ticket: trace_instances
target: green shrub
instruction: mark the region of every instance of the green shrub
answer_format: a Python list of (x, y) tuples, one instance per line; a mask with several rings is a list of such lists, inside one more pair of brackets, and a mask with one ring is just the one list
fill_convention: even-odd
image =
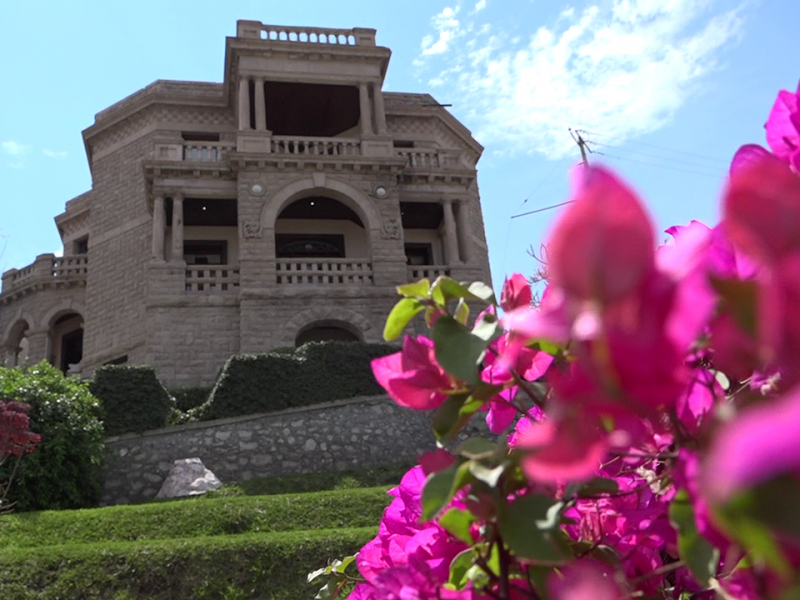
[(227, 361), (207, 403), (193, 412), (200, 421), (282, 410), (293, 407), (305, 406), (363, 395), (376, 395), (384, 392), (372, 375), (370, 360), (398, 351), (397, 347), (386, 344), (371, 344), (352, 342), (312, 342), (302, 346), (292, 355), (273, 354), (249, 355), (235, 355)]
[[(32, 453), (21, 460), (9, 496), (19, 510), (63, 509), (96, 506), (102, 491), (102, 468), (105, 452), (99, 402), (90, 392), (87, 385), (74, 378), (65, 378), (61, 372), (47, 363), (43, 362), (25, 369), (12, 369), (0, 368), (0, 396), (31, 404), (31, 430), (42, 435), (42, 441)], [(0, 480), (6, 480), (8, 473), (0, 475)]]
[(200, 386), (196, 387), (174, 388), (168, 390), (169, 394), (174, 398), (176, 408), (181, 411), (185, 412), (198, 407), (205, 403), (209, 398), (213, 386)]
[(152, 367), (143, 366), (107, 365), (97, 369), (90, 385), (91, 392), (100, 400), (103, 410), (105, 431), (107, 435), (118, 435), (131, 432), (142, 432), (147, 430), (166, 426), (174, 408), (174, 401), (158, 380)]

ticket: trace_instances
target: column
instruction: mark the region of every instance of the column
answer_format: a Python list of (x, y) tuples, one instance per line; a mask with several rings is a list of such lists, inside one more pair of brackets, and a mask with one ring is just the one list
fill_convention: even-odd
[(362, 136), (367, 136), (372, 135), (372, 123), (369, 98), (368, 88), (366, 83), (359, 83), (359, 90), (360, 110), (361, 118), (361, 132)]
[(164, 261), (165, 220), (164, 199), (163, 195), (159, 195), (154, 198), (153, 221), (152, 248), (152, 255), (154, 259)]
[(47, 350), (49, 334), (48, 328), (42, 328), (40, 329), (31, 329), (27, 330), (25, 337), (28, 343), (28, 357), (27, 364), (31, 365), (39, 362), (47, 358)]
[(470, 217), (469, 212), (469, 199), (465, 198), (458, 201), (458, 237), (460, 244), (461, 258), (464, 263), (469, 263), (470, 259), (472, 240), (472, 234)]
[(264, 81), (264, 77), (255, 77), (255, 120), (256, 130), (262, 131), (266, 131), (266, 109), (265, 102)]
[(458, 244), (457, 239), (456, 226), (452, 206), (452, 200), (448, 198), (442, 200), (444, 219), (444, 226), (446, 263), (451, 266), (459, 263)]
[(246, 130), (250, 129), (249, 91), (249, 78), (244, 76), (240, 76), (239, 85), (239, 130)]
[(178, 193), (173, 196), (172, 225), (172, 248), (171, 257), (173, 261), (183, 261), (183, 257), (184, 243), (183, 203), (184, 198), (182, 193)]
[(386, 135), (386, 124), (384, 102), (380, 82), (372, 83), (375, 119), (377, 128), (377, 133), (380, 135)]

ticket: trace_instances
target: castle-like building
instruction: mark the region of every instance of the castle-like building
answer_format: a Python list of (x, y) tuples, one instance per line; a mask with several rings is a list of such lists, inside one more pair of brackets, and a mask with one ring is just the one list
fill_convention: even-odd
[(213, 382), (225, 360), (234, 353), (257, 353), (318, 339), (380, 340), (386, 316), (397, 299), (395, 285), (444, 273), (460, 280), (491, 280), (475, 167), (483, 149), (466, 128), (429, 95), (382, 91), (391, 51), (376, 44), (374, 29), (332, 29), (272, 26), (253, 21), (237, 21), (237, 36), (226, 38), (224, 83), (158, 81), (100, 112), (83, 134), (93, 189), (69, 201), (55, 221), (63, 243), (63, 255), (42, 254), (30, 265), (3, 273), (0, 297), (0, 341), (6, 366), (47, 360), (63, 370), (88, 374), (102, 364), (152, 364), (165, 385), (198, 385)]

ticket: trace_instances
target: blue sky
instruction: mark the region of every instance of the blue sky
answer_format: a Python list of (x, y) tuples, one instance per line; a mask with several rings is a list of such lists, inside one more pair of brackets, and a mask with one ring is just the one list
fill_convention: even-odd
[(557, 210), (511, 220), (509, 216), (567, 200), (567, 173), (580, 156), (567, 128), (586, 129), (593, 160), (603, 161), (621, 173), (645, 197), (659, 229), (694, 219), (716, 222), (719, 194), (732, 152), (743, 143), (764, 141), (763, 125), (778, 89), (794, 89), (800, 76), (796, 28), (800, 20), (800, 2), (769, 0), (593, 0), (578, 2), (539, 0), (407, 0), (401, 3), (370, 1), (272, 1), (140, 0), (134, 3), (79, 0), (68, 2), (32, 1), (4, 3), (0, 10), (0, 82), (0, 270), (27, 265), (39, 254), (61, 248), (53, 220), (68, 200), (92, 187), (80, 131), (93, 124), (94, 114), (157, 79), (222, 81), (225, 36), (234, 35), (236, 19), (252, 19), (274, 24), (377, 28), (378, 43), (394, 51), (384, 90), (430, 92), (468, 126), (486, 149), (479, 165), (479, 179), (494, 281), (497, 286), (508, 272), (532, 273), (537, 266), (526, 250), (540, 247)]

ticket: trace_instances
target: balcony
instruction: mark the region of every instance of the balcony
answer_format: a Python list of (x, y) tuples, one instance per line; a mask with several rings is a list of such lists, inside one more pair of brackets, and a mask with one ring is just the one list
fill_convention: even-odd
[(270, 153), (304, 156), (361, 156), (361, 140), (350, 138), (326, 137), (275, 136), (271, 136), (270, 141)]
[(154, 158), (159, 161), (198, 162), (210, 163), (217, 162), (221, 162), (226, 159), (229, 152), (235, 150), (236, 142), (213, 141), (215, 142), (195, 142), (171, 143), (155, 142)]
[(299, 27), (268, 25), (257, 21), (239, 20), (237, 24), (237, 37), (256, 39), (273, 42), (284, 42), (302, 44), (319, 44), (339, 46), (376, 46), (375, 29), (356, 28), (350, 29), (341, 29), (310, 27)]
[(448, 266), (442, 265), (414, 265), (412, 266), (408, 266), (407, 270), (409, 281), (417, 281), (421, 279), (428, 279), (432, 281), (441, 276), (450, 276), (450, 270)]
[(2, 296), (7, 297), (29, 291), (54, 287), (85, 286), (88, 267), (88, 259), (86, 255), (82, 255), (58, 257), (52, 254), (44, 254), (37, 257), (35, 262), (21, 269), (12, 269), (4, 273), (2, 277)]
[(186, 269), (185, 290), (187, 294), (202, 294), (209, 295), (238, 293), (240, 285), (239, 268), (227, 265), (187, 265)]
[(276, 260), (277, 274), (277, 283), (288, 285), (308, 285), (312, 284), (333, 285), (373, 285), (373, 275), (371, 263), (363, 260), (343, 259), (293, 259), (280, 259)]
[(458, 168), (463, 166), (461, 159), (461, 152), (452, 150), (428, 149), (405, 149), (401, 150), (397, 150), (398, 155), (405, 157), (405, 164), (406, 168), (427, 170), (436, 169)]

